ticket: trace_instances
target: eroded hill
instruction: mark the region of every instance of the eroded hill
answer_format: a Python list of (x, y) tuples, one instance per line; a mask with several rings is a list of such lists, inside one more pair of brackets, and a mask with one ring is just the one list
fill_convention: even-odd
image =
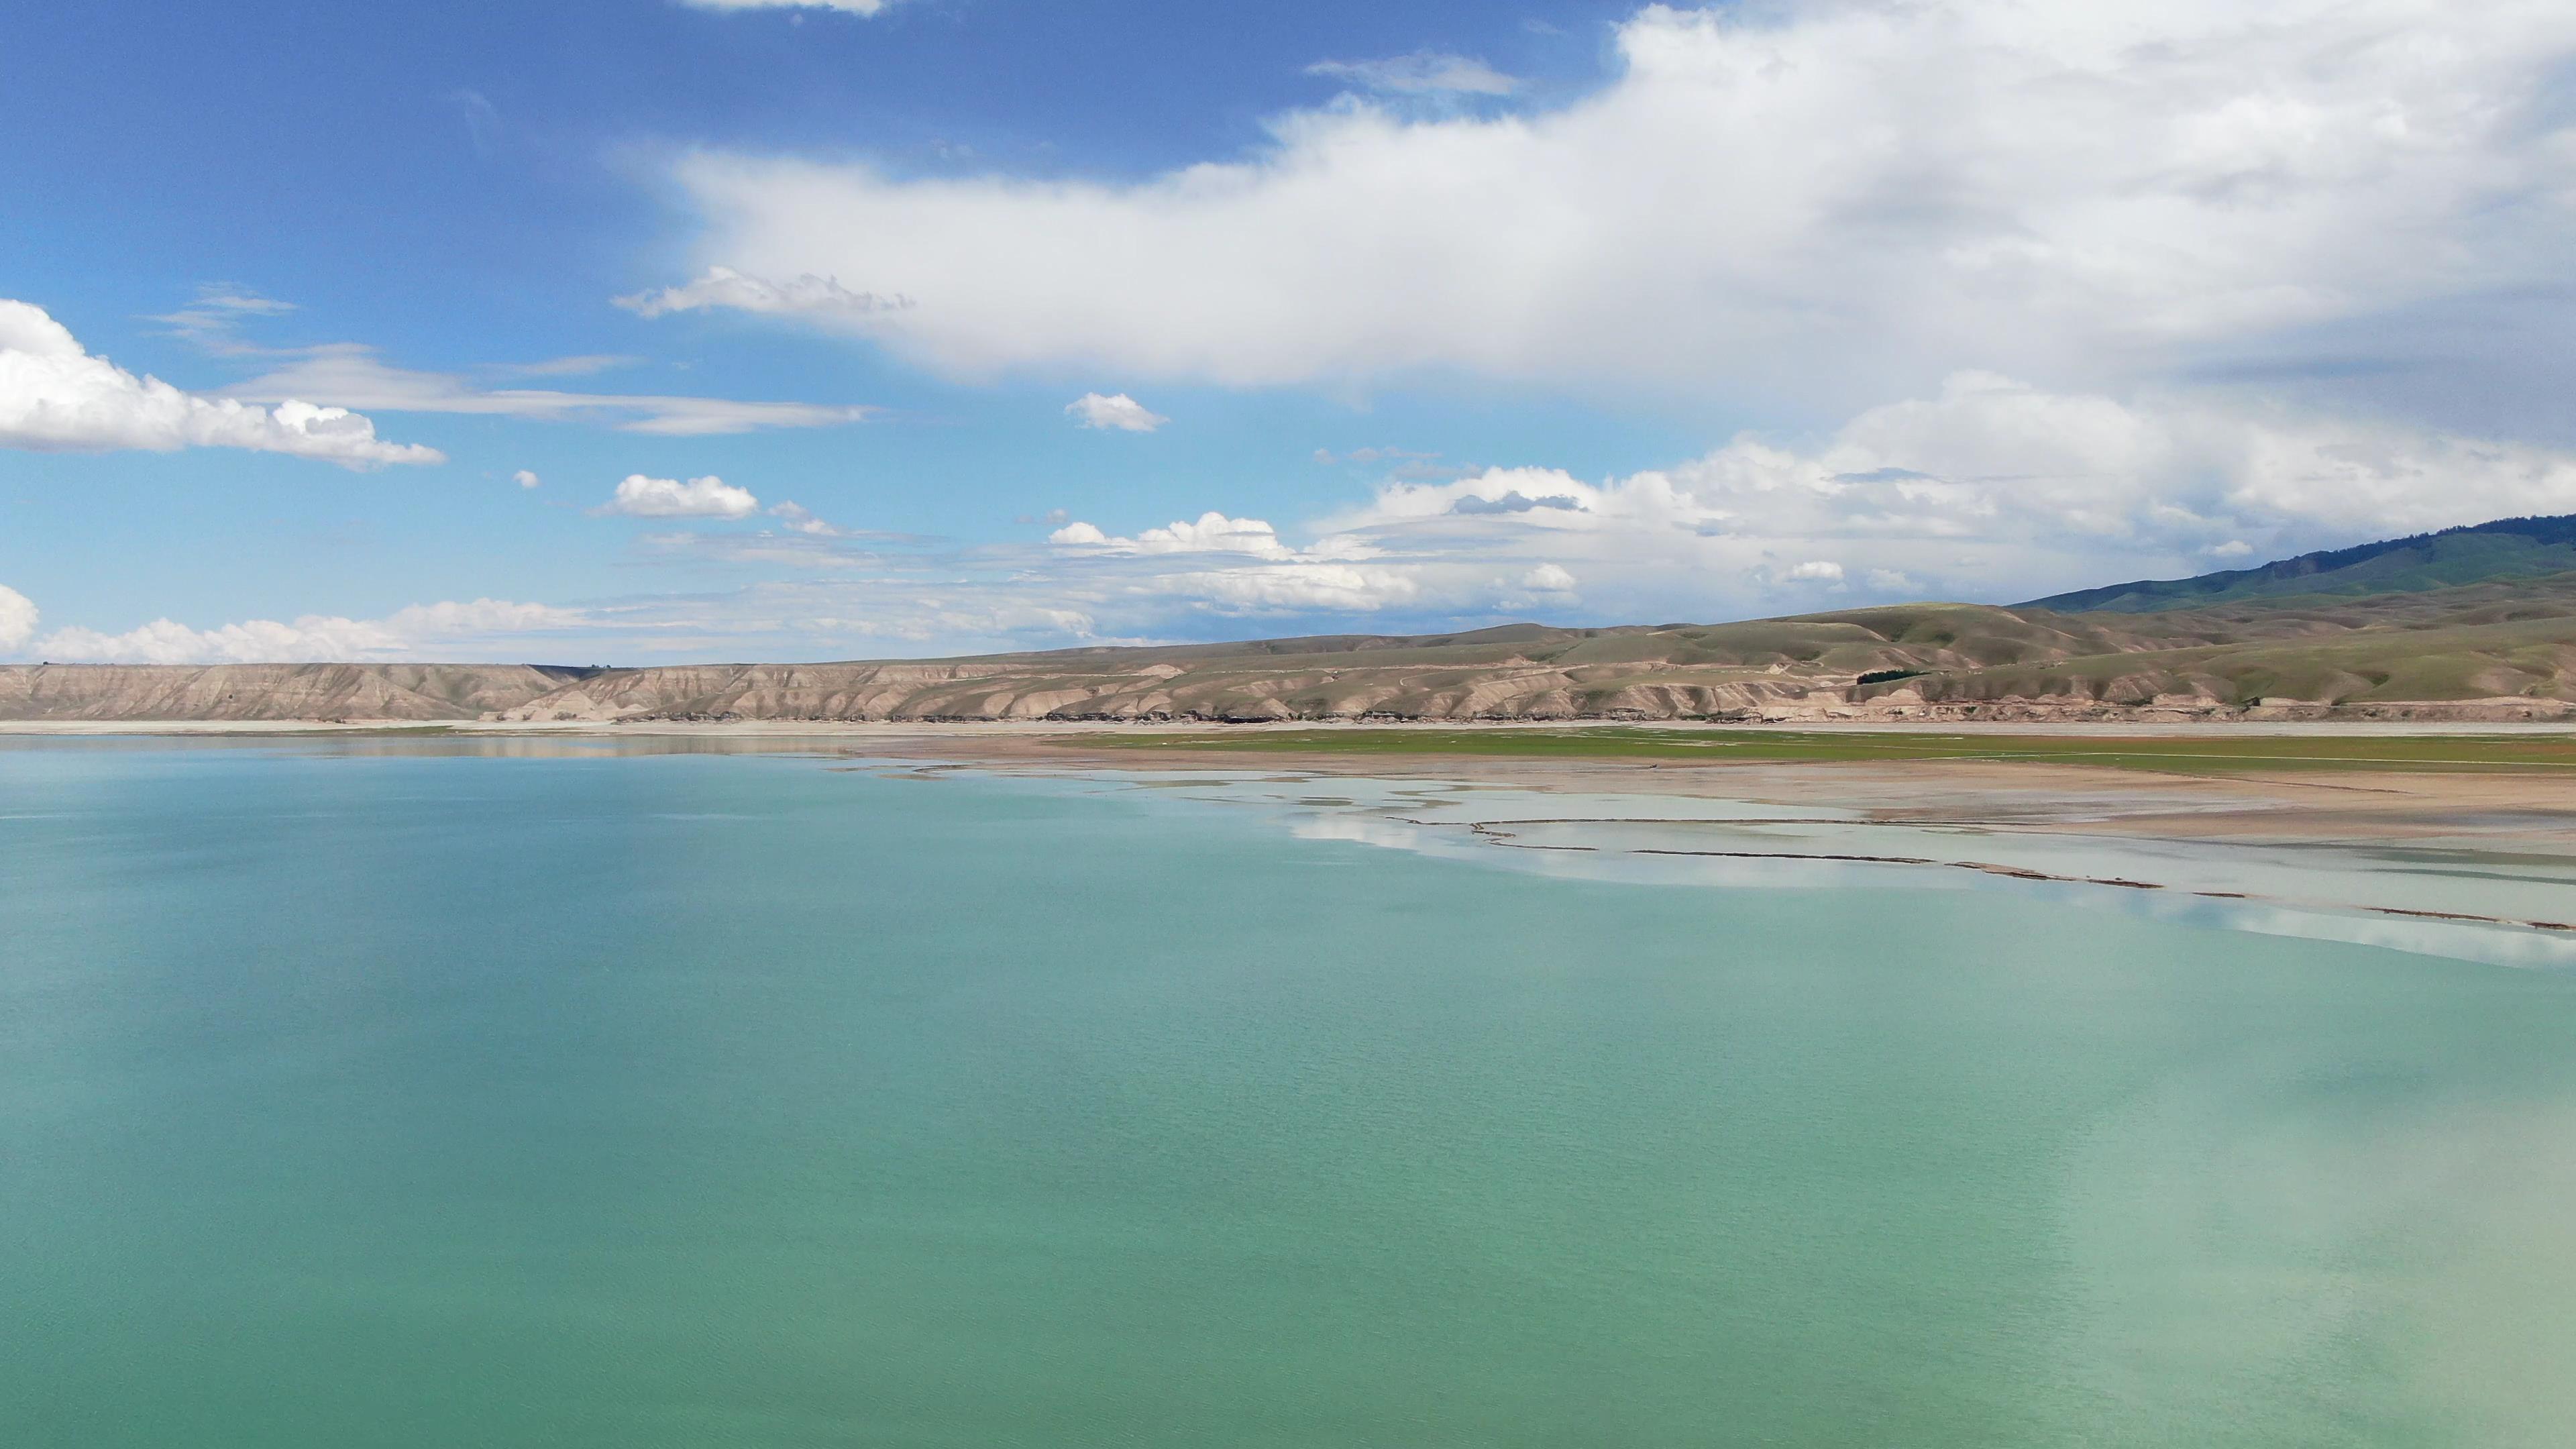
[(505, 665), (0, 666), (0, 719), (79, 721), (171, 721), (1150, 720), (1981, 719), (2342, 716), (2481, 719), (2566, 718), (2576, 697), (2576, 571), (2356, 596), (2259, 594), (2192, 607), (2094, 613), (1940, 603), (1879, 607), (1728, 624), (1565, 628), (1525, 624), (1431, 637), (1345, 635), (1152, 648), (1098, 648), (927, 661), (701, 665), (591, 670)]
[(0, 719), (86, 721), (471, 721), (545, 696), (588, 671), (528, 665), (272, 664), (188, 666), (50, 665), (0, 666)]

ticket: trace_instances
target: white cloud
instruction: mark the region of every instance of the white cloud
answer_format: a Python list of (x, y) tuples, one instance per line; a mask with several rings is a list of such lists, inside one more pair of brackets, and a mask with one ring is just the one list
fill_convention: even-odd
[[(2563, 321), (2576, 159), (2562, 98), (2576, 9), (2554, 0), (2298, 0), (2036, 5), (2020, 0), (1642, 8), (1617, 30), (1618, 73), (1593, 96), (1555, 110), (1421, 116), (1353, 99), (1279, 118), (1265, 150), (1132, 182), (899, 176), (870, 166), (700, 150), (674, 164), (704, 220), (701, 257), (760, 293), (759, 307), (853, 330), (955, 375), (1055, 365), (1254, 385), (1365, 378), (1414, 369), (1726, 395), (1828, 416), (1979, 366), (2070, 389), (2104, 389), (2318, 345), (2319, 329), (2347, 325), (2375, 355), (2424, 360), (2468, 306), (2504, 294)], [(758, 278), (827, 278), (916, 305), (857, 311)], [(2533, 325), (2529, 347), (2559, 348), (2564, 326)], [(692, 305), (740, 305), (702, 291)]]
[(1521, 89), (1521, 81), (1496, 71), (1481, 60), (1447, 53), (1418, 52), (1408, 55), (1358, 62), (1325, 61), (1308, 67), (1308, 73), (1341, 81), (1363, 90), (1408, 95), (1468, 94), (1503, 97)]
[(541, 486), (541, 479), (533, 470), (521, 469), (513, 473), (512, 479), (521, 489), (534, 489)]
[(292, 454), (356, 468), (442, 462), (445, 456), (428, 447), (379, 441), (369, 419), (339, 406), (319, 407), (286, 395), (271, 408), (193, 394), (149, 376), (139, 377), (84, 349), (70, 332), (39, 306), (0, 298), (0, 446), (46, 451), (174, 450), (192, 446), (230, 447)]
[(1531, 591), (1545, 593), (1566, 593), (1574, 591), (1578, 586), (1577, 578), (1569, 571), (1554, 563), (1545, 563), (1531, 570), (1522, 577), (1520, 586)]
[(806, 273), (782, 283), (754, 277), (724, 266), (710, 266), (699, 278), (686, 284), (645, 291), (613, 298), (614, 304), (649, 319), (673, 313), (722, 308), (769, 314), (820, 314), (851, 322), (884, 312), (900, 311), (913, 305), (909, 298), (851, 291), (833, 278)]
[(1714, 616), (1793, 603), (1763, 583), (1865, 581), (1874, 594), (2006, 599), (2147, 573), (2192, 574), (2213, 558), (2267, 557), (2512, 515), (2576, 512), (2576, 453), (2176, 393), (2123, 404), (2105, 396), (2051, 393), (1991, 374), (1958, 373), (1933, 396), (1867, 409), (1814, 447), (1788, 447), (1750, 434), (1674, 467), (1593, 483), (1549, 469), (1498, 469), (1440, 485), (1389, 481), (1366, 503), (1320, 520), (1316, 527), (1342, 551), (1376, 557), (1583, 558), (1607, 564), (1592, 601), (1637, 616)]
[(1161, 583), (1165, 592), (1209, 612), (1229, 616), (1317, 613), (1346, 615), (1367, 614), (1425, 601), (1427, 581), (1415, 569), (1301, 561), (1218, 571), (1198, 571), (1173, 575)]
[(32, 637), (39, 622), (39, 613), (33, 602), (13, 589), (0, 584), (0, 654), (14, 650)]
[(1091, 391), (1069, 405), (1063, 410), (1086, 428), (1151, 433), (1171, 420), (1167, 417), (1154, 413), (1125, 393), (1106, 395)]
[(250, 620), (199, 631), (163, 617), (125, 633), (112, 635), (85, 628), (65, 628), (45, 637), (35, 648), (44, 658), (55, 661), (159, 664), (332, 662), (437, 657), (466, 660), (496, 644), (505, 648), (514, 636), (572, 631), (594, 622), (581, 611), (530, 603), (482, 599), (410, 606), (381, 619), (364, 620), (307, 614), (292, 621)]
[(636, 517), (742, 519), (759, 511), (758, 499), (748, 490), (728, 484), (712, 475), (682, 481), (632, 474), (618, 483), (611, 501), (595, 511), (602, 514)]
[(1089, 522), (1076, 521), (1054, 531), (1049, 541), (1060, 546), (1123, 554), (1229, 552), (1281, 559), (1290, 555), (1270, 523), (1257, 519), (1229, 517), (1217, 511), (1207, 511), (1194, 521), (1184, 520), (1143, 530), (1134, 537), (1112, 537)]
[[(389, 412), (447, 413), (552, 420), (612, 420), (620, 430), (668, 437), (731, 434), (762, 429), (835, 426), (862, 420), (878, 410), (869, 407), (745, 401), (679, 396), (580, 393), (546, 389), (477, 387), (459, 376), (397, 368), (381, 362), (370, 347), (358, 344), (331, 344), (303, 350), (291, 362), (265, 375), (222, 390), (224, 397), (257, 402), (285, 396), (323, 397), (346, 406)], [(597, 360), (584, 358), (532, 365), (534, 371)]]
[(778, 503), (767, 510), (769, 515), (780, 519), (787, 528), (794, 532), (811, 537), (836, 538), (847, 536), (845, 531), (817, 516), (792, 500)]

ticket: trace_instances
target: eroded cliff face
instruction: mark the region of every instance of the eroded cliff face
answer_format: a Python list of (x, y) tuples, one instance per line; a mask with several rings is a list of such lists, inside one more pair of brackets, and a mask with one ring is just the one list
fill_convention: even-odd
[(466, 721), (520, 706), (557, 690), (578, 672), (521, 665), (251, 664), (198, 666), (80, 665), (0, 666), (0, 719), (84, 721)]
[(992, 720), (1142, 721), (1707, 719), (1753, 721), (2363, 717), (2429, 719), (2566, 718), (2576, 693), (2576, 576), (2560, 591), (2523, 587), (2506, 599), (2489, 587), (2357, 602), (2092, 617), (1950, 604), (1896, 606), (1732, 624), (1570, 629), (1525, 625), (1438, 636), (1336, 636), (1158, 648), (1099, 648), (954, 660), (704, 665), (588, 670), (491, 665), (0, 666), (0, 720), (608, 722), (671, 720), (889, 721)]

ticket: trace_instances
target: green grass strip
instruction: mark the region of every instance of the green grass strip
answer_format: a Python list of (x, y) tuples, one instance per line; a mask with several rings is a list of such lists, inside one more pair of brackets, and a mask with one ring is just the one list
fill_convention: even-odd
[(2157, 771), (2327, 770), (2576, 771), (2576, 736), (2396, 735), (2149, 737), (1937, 734), (1932, 732), (1637, 728), (1523, 729), (1362, 728), (1302, 730), (1245, 729), (1092, 736), (1083, 743), (1105, 748), (1350, 756), (1454, 756), (1547, 759), (1634, 759), (1707, 763), (1956, 760), (2050, 762)]

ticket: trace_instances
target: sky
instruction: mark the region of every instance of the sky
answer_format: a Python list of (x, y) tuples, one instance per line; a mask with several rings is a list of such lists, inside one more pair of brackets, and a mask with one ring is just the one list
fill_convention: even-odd
[(2576, 14), (2565, 0), (1751, 0), (1722, 5), (1205, 0), (609, 0), (404, 6), (96, 1), (14, 13), (1, 31), (0, 661), (517, 660), (569, 664), (892, 657), (1336, 632), (1724, 620), (1934, 598), (2000, 603), (2518, 514), (2576, 512)]

